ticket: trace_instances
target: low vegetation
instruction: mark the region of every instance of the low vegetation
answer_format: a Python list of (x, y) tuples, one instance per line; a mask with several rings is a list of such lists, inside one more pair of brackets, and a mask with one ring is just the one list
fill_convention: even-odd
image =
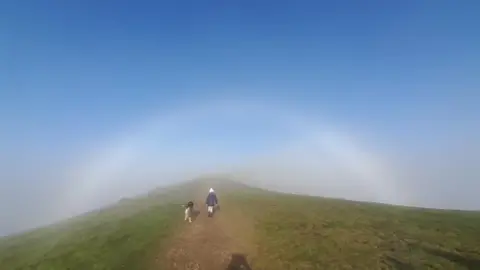
[(179, 207), (194, 189), (194, 185), (190, 186), (177, 186), (164, 190), (153, 192), (145, 197), (122, 200), (116, 205), (108, 208), (83, 215), (49, 227), (38, 229), (22, 234), (0, 239), (0, 269), (16, 270), (24, 269), (47, 270), (88, 270), (125, 269), (131, 270), (140, 269), (148, 269), (157, 254), (167, 246), (169, 238), (181, 222), (182, 214)]
[(255, 223), (257, 244), (259, 249), (255, 258), (254, 269), (413, 269), (480, 269), (480, 212), (435, 210), (394, 206), (370, 203), (363, 203), (341, 200), (263, 192), (256, 191), (233, 194), (227, 198), (253, 218)]
[[(234, 209), (252, 224), (256, 250), (251, 267), (255, 269), (480, 269), (480, 212), (475, 212), (422, 209), (303, 196), (282, 194), (232, 184), (223, 186), (218, 190), (231, 190), (220, 195), (220, 203)], [(133, 198), (122, 200), (115, 206), (79, 217), (56, 225), (0, 240), (0, 269), (76, 270), (97, 269), (151, 269), (156, 257), (168, 248), (171, 235), (185, 227), (179, 206), (209, 183), (202, 183), (201, 189), (195, 182), (156, 191), (143, 198)], [(229, 211), (222, 208), (222, 213)]]

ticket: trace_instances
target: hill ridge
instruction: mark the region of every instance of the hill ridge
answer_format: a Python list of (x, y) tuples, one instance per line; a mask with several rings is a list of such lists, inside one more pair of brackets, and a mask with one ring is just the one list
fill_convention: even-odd
[[(41, 270), (62, 269), (130, 269), (135, 270), (172, 269), (172, 262), (177, 262), (177, 269), (196, 269), (179, 267), (184, 261), (196, 262), (198, 269), (223, 270), (235, 254), (235, 260), (242, 259), (253, 269), (480, 269), (480, 212), (443, 210), (404, 207), (280, 193), (254, 188), (242, 183), (216, 178), (203, 178), (190, 181), (150, 193), (146, 196), (127, 200), (99, 212), (72, 219), (67, 223), (34, 230), (27, 233), (0, 239), (0, 269), (37, 269)], [(194, 197), (200, 211), (204, 211), (203, 198), (211, 186), (217, 190), (222, 207), (217, 216), (210, 220), (201, 215), (193, 224), (185, 224), (180, 205)], [(173, 256), (175, 250), (183, 249), (193, 253), (183, 257)], [(193, 242), (182, 241), (182, 236), (190, 234), (200, 239)], [(214, 229), (209, 231), (210, 224)]]

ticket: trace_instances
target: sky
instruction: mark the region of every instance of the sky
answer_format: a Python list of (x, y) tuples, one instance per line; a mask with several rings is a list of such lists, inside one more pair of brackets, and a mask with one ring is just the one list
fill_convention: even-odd
[(480, 209), (477, 193), (480, 188), (480, 75), (480, 3), (475, 1), (103, 1), (3, 1), (0, 5), (0, 217), (0, 234), (7, 234), (48, 223), (111, 203), (119, 199), (208, 172), (228, 172), (244, 181), (267, 188), (288, 192), (436, 208)]

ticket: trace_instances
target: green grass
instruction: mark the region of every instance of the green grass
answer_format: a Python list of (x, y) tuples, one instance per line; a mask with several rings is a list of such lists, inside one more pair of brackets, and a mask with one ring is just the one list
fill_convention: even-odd
[(480, 269), (480, 212), (432, 210), (302, 196), (273, 193), (234, 184), (206, 181), (197, 184), (193, 182), (153, 192), (147, 197), (123, 200), (113, 207), (68, 220), (59, 224), (11, 237), (0, 239), (0, 268), (9, 270), (22, 269), (55, 270), (126, 269), (130, 270), (151, 269), (157, 255), (166, 251), (171, 235), (182, 228), (182, 213), (177, 206), (189, 200), (192, 194), (208, 190), (208, 183), (219, 189), (220, 205), (235, 208), (244, 214), (245, 222), (252, 222), (255, 245), (258, 249), (252, 264), (253, 269), (457, 269)]
[(480, 269), (480, 212), (447, 211), (402, 207), (370, 203), (362, 203), (340, 200), (262, 192), (257, 191), (253, 192), (243, 192), (227, 197), (229, 203), (239, 206), (245, 214), (252, 217), (255, 223), (255, 233), (259, 249), (254, 261), (253, 268), (264, 269)]
[(66, 269), (75, 270), (131, 269), (149, 269), (155, 258), (166, 246), (175, 229), (180, 227), (182, 213), (178, 204), (183, 203), (194, 188), (193, 184), (187, 188), (177, 186), (164, 191), (170, 192), (155, 192), (146, 197), (123, 200), (115, 206), (88, 214), (51, 226), (15, 236), (0, 239), (0, 268), (9, 270), (24, 269), (49, 270), (62, 270)]

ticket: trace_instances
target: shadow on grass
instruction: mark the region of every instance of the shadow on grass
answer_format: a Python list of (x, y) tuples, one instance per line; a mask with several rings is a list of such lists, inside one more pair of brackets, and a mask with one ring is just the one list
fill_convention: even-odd
[(231, 259), (229, 264), (225, 270), (252, 270), (246, 259), (245, 255), (236, 253), (235, 253), (231, 255)]
[(465, 254), (461, 254), (443, 250), (424, 246), (421, 247), (428, 253), (432, 255), (441, 257), (457, 264), (471, 270), (476, 269), (480, 269), (480, 259), (478, 258), (472, 258), (472, 257)]
[(392, 256), (386, 256), (386, 258), (385, 259), (388, 265), (393, 267), (393, 269), (400, 270), (414, 270), (415, 268), (409, 263), (407, 263), (403, 262), (396, 258)]

